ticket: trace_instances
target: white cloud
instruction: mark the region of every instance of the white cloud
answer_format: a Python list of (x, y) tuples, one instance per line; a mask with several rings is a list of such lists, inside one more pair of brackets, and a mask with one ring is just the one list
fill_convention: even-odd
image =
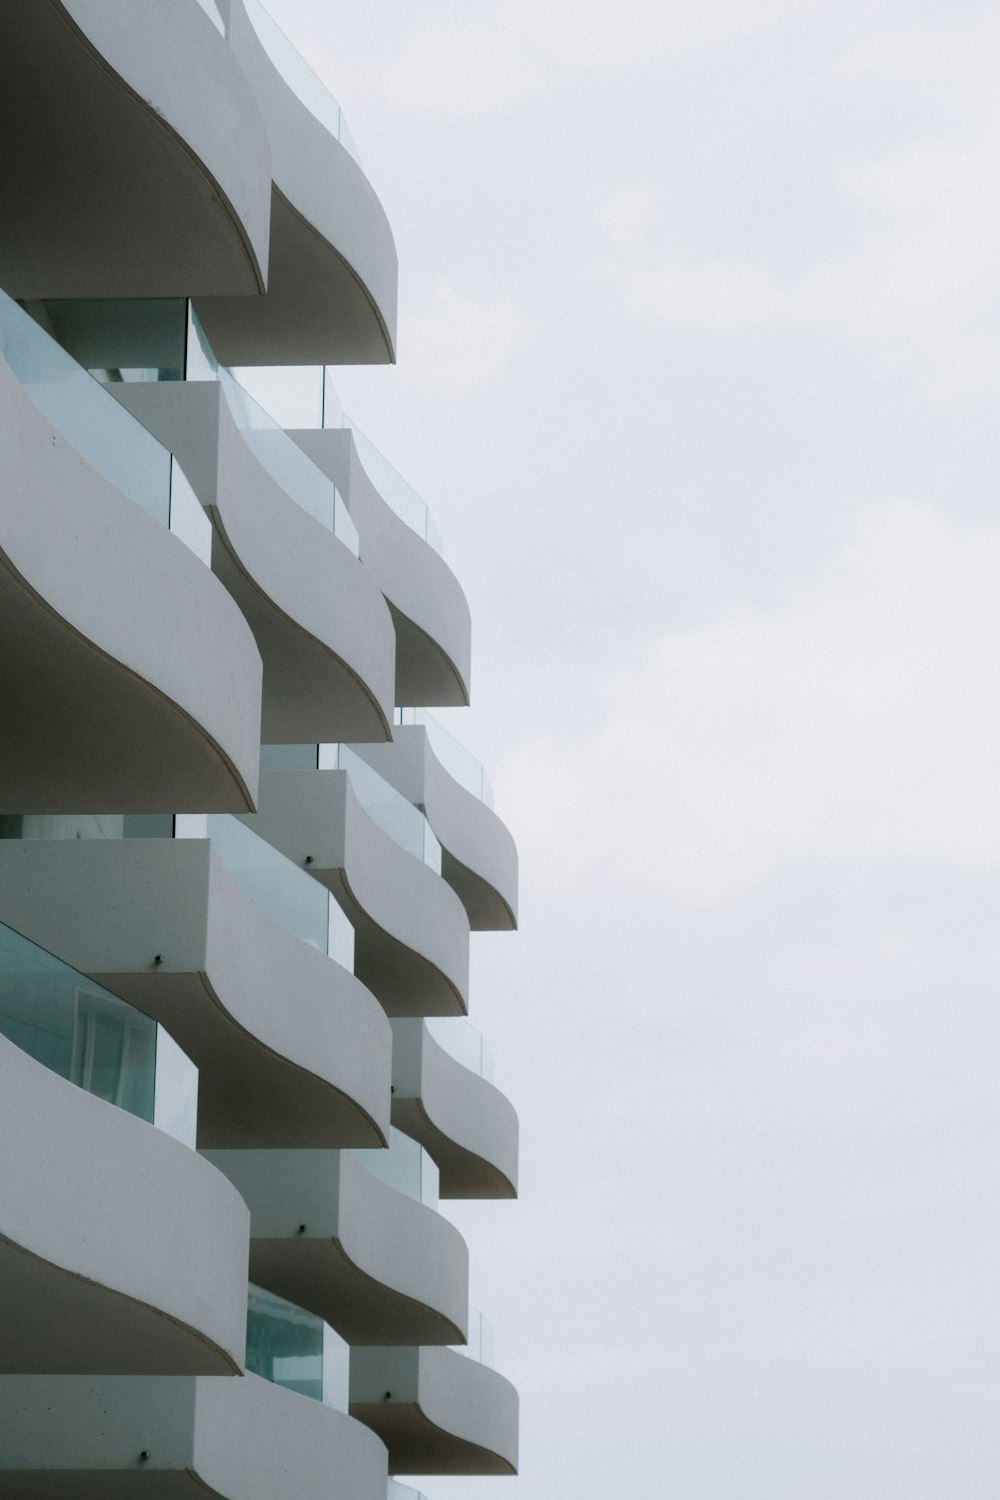
[[(1000, 808), (994, 790), (1000, 740), (1000, 656), (996, 649), (1000, 579), (1000, 529), (959, 531), (930, 509), (901, 503), (869, 511), (824, 583), (781, 610), (730, 615), (696, 632), (664, 637), (642, 665), (617, 674), (602, 727), (587, 744), (530, 745), (503, 772), (516, 824), (532, 829), (532, 843), (550, 859), (558, 882), (594, 879), (644, 900), (717, 905), (762, 882), (783, 864), (807, 858), (875, 859), (902, 855), (980, 867), (1000, 857)], [(591, 855), (586, 876), (572, 850), (583, 839)]]
[(463, 298), (444, 281), (434, 288), (429, 307), (401, 317), (398, 343), (404, 379), (423, 393), (461, 399), (503, 374), (513, 354), (534, 336), (534, 323), (516, 303), (506, 300), (485, 301)]
[(633, 244), (615, 267), (605, 267), (637, 311), (674, 323), (736, 331), (766, 323), (827, 328), (877, 346), (891, 365), (912, 365), (930, 398), (941, 404), (994, 392), (1000, 383), (1000, 194), (996, 166), (1000, 148), (1000, 106), (994, 82), (1000, 65), (1000, 23), (992, 20), (950, 32), (914, 32), (873, 39), (849, 55), (845, 70), (907, 76), (929, 97), (936, 93), (953, 102), (957, 123), (947, 139), (918, 142), (876, 160), (845, 167), (829, 183), (830, 214), (836, 214), (836, 189), (844, 190), (874, 223), (852, 252), (835, 256), (819, 254), (809, 269), (795, 277), (775, 273), (772, 266), (722, 258), (707, 261), (655, 260), (650, 250)]
[(510, 108), (539, 91), (551, 77), (563, 72), (616, 70), (691, 46), (716, 44), (766, 28), (788, 15), (812, 8), (816, 0), (707, 0), (695, 7), (682, 0), (621, 0), (611, 15), (603, 0), (499, 0), (482, 19), (428, 25), (415, 29), (393, 59), (382, 58), (354, 80), (355, 91), (377, 96), (381, 106), (396, 113), (470, 118)]

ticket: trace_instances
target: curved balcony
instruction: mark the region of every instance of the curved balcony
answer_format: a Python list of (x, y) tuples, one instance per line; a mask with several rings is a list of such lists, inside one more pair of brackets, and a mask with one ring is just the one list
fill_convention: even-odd
[[(239, 1374), (243, 1360), (248, 1221), (245, 1206), (229, 1184), (192, 1150), (119, 1107), (68, 1082), (6, 1037), (0, 1037), (0, 1178), (4, 1185), (0, 1217), (0, 1370), (12, 1373)], [(101, 1040), (101, 1016), (95, 1015), (81, 1067), (92, 1072), (92, 1058)]]
[(157, 1378), (126, 1382), (106, 1377), (34, 1375), (0, 1377), (0, 1489), (9, 1500), (106, 1500), (146, 1496), (174, 1500), (271, 1500), (287, 1496), (322, 1496), (326, 1500), (386, 1500), (386, 1450), (371, 1430), (342, 1412), (298, 1396), (250, 1373), (240, 1380)]
[(257, 779), (261, 664), (251, 632), (231, 597), (198, 558), (160, 523), (170, 519), (170, 455), (20, 309), (2, 297), (0, 309), (0, 609), (4, 620), (4, 650), (0, 665), (0, 697), (5, 705), (0, 737), (0, 773), (4, 810), (15, 812), (107, 811), (244, 810), (253, 807)]
[[(317, 938), (325, 946), (327, 913), (308, 910), (313, 895), (324, 909), (331, 899), (321, 888), (233, 818), (209, 819), (212, 842), (205, 838), (80, 839), (80, 827), (62, 829), (63, 839), (33, 837), (32, 823), (56, 820), (25, 818), (24, 841), (0, 840), (0, 917), (163, 1024), (200, 1070), (198, 1144), (201, 1148), (378, 1146), (387, 1139), (391, 1033), (380, 1005), (348, 971), (304, 940), (315, 917), (324, 925)], [(271, 915), (260, 905), (260, 889), (271, 906)]]
[(263, 660), (262, 738), (273, 743), (333, 738), (386, 739), (390, 736), (396, 642), (392, 618), (376, 583), (357, 557), (357, 535), (334, 485), (223, 369), (219, 381), (125, 382), (112, 387), (119, 400), (176, 453), (215, 525), (211, 564), (249, 622)]
[(517, 1195), (518, 1123), (515, 1111), (504, 1095), (478, 1071), (456, 1058), (455, 1053), (462, 1054), (463, 1043), (482, 1039), (463, 1018), (444, 1018), (427, 1023), (418, 1019), (397, 1019), (392, 1022), (393, 1040), (392, 1123), (424, 1146), (439, 1168), (441, 1198), (511, 1198)]
[(422, 809), (442, 848), (441, 872), (465, 906), (472, 930), (510, 930), (517, 926), (518, 853), (508, 830), (474, 786), (487, 787), (481, 767), (430, 715), (421, 714), (420, 720), (395, 726), (393, 743), (388, 745), (354, 744), (352, 750), (415, 805)]
[(247, 825), (332, 891), (355, 927), (355, 974), (377, 997), (389, 1015), (463, 1014), (467, 1006), (469, 927), (463, 906), (448, 884), (381, 827), (360, 801), (364, 791), (353, 788), (348, 771), (271, 769), (262, 769), (259, 813)]
[(0, 126), (6, 147), (0, 155), (0, 213), (4, 226), (0, 255), (0, 283), (16, 298), (165, 297), (198, 293), (254, 297), (266, 284), (270, 232), (271, 154), (262, 114), (236, 58), (198, 0), (131, 0), (125, 10), (96, 0), (39, 0), (3, 6), (0, 18)]
[(319, 1316), (350, 1343), (445, 1344), (466, 1338), (468, 1251), (459, 1231), (430, 1207), (380, 1181), (352, 1152), (296, 1151), (213, 1151), (206, 1154), (238, 1190), (251, 1210), (250, 1277), (256, 1284)]
[(389, 1471), (413, 1474), (495, 1475), (517, 1473), (518, 1397), (511, 1383), (486, 1366), (447, 1349), (382, 1347), (352, 1349), (350, 1413), (377, 1433), (389, 1451)]
[(360, 539), (361, 557), (391, 608), (397, 636), (396, 703), (401, 705), (460, 706), (468, 704), (471, 678), (471, 621), (468, 604), (458, 580), (439, 554), (427, 525), (426, 506), (414, 496), (415, 503), (407, 504), (399, 476), (356, 428), (342, 427), (321, 429), (292, 429), (289, 434), (334, 482), (347, 499)]
[(270, 142), (273, 178), (267, 295), (263, 297), (197, 297), (198, 313), (220, 358), (225, 365), (340, 364), (392, 363), (394, 358), (398, 264), (390, 225), (375, 192), (352, 153), (338, 106), (257, 0), (230, 0), (229, 44), (259, 103)]

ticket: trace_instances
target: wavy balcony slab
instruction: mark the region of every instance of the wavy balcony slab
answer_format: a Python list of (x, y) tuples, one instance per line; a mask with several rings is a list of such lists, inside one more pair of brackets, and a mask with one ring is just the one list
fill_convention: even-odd
[(268, 283), (266, 297), (198, 297), (197, 311), (214, 349), (225, 365), (260, 365), (393, 362), (396, 331), (398, 264), (392, 233), (385, 212), (362, 169), (336, 137), (308, 109), (275, 66), (239, 0), (230, 0), (229, 44), (259, 103), (270, 143), (273, 180)]
[(349, 1153), (314, 1151), (212, 1151), (206, 1155), (235, 1184), (251, 1211), (250, 1279), (257, 1284), (321, 1317), (352, 1345), (382, 1343), (391, 1338), (397, 1345), (464, 1341), (467, 1316), (468, 1252), (460, 1233), (433, 1209), (386, 1185)]
[(512, 1105), (494, 1085), (456, 1060), (432, 1037), (423, 1021), (416, 1019), (393, 1020), (393, 1069), (392, 1124), (423, 1145), (439, 1168), (441, 1198), (513, 1198), (517, 1194), (518, 1119)]
[(289, 433), (317, 465), (332, 478), (347, 500), (360, 537), (362, 559), (389, 603), (397, 632), (396, 704), (412, 706), (460, 706), (468, 704), (471, 678), (471, 620), (467, 600), (457, 579), (438, 552), (390, 507), (364, 469), (350, 428), (320, 430), (294, 429)]
[(83, 460), (47, 421), (0, 358), (0, 609), (5, 627), (0, 659), (0, 795), (2, 812), (88, 812), (244, 811), (254, 806), (258, 767), (261, 663), (251, 631), (225, 588), (187, 547)]
[(266, 770), (262, 771), (258, 815), (244, 820), (254, 831), (332, 891), (355, 927), (355, 968), (358, 978), (376, 995), (389, 1015), (463, 1014), (467, 1006), (469, 927), (464, 908), (450, 886), (414, 855), (401, 848), (372, 821), (352, 791), (347, 772), (338, 770)]
[(5, 1373), (238, 1374), (242, 1369), (245, 1329), (248, 1217), (246, 1207), (228, 1182), (197, 1154), (154, 1127), (64, 1081), (5, 1038), (0, 1038), (0, 1328), (0, 1371)]
[(442, 874), (463, 901), (472, 930), (509, 930), (516, 927), (518, 876), (517, 850), (508, 829), (490, 807), (452, 777), (436, 755), (423, 725), (395, 726), (391, 745), (355, 744), (351, 748), (409, 801), (422, 809), (442, 848)]
[(0, 919), (162, 1023), (199, 1069), (198, 1147), (381, 1146), (388, 1134), (391, 1033), (381, 1006), (349, 972), (270, 919), (234, 883), (213, 854), (209, 840), (152, 839), (0, 842)]
[(235, 56), (196, 0), (130, 0), (125, 8), (96, 0), (8, 0), (0, 9), (0, 203), (4, 231), (0, 245), (0, 285), (17, 298), (166, 297), (202, 293), (255, 296), (267, 280), (271, 183), (270, 146), (259, 106)]
[(386, 1500), (386, 1447), (368, 1428), (341, 1412), (248, 1373), (243, 1380), (150, 1377), (126, 1381), (106, 1377), (37, 1375), (0, 1377), (0, 1488), (7, 1500), (185, 1500), (279, 1500), (322, 1495), (325, 1500)]
[(374, 579), (343, 542), (287, 495), (251, 452), (217, 382), (127, 383), (113, 388), (120, 401), (176, 455), (215, 524), (211, 564), (251, 626), (264, 662), (262, 737), (268, 744), (351, 739), (354, 725), (360, 740), (384, 740), (390, 736), (396, 642), (392, 618)]
[(516, 1389), (495, 1371), (463, 1355), (443, 1348), (381, 1348), (352, 1349), (350, 1413), (375, 1431), (387, 1445), (391, 1473), (490, 1475), (517, 1473), (518, 1401)]

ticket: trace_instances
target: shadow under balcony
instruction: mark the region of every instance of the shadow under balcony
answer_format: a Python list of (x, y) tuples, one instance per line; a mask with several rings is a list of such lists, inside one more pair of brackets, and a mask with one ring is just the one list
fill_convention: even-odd
[(235, 599), (252, 630), (263, 660), (262, 739), (273, 743), (336, 738), (387, 739), (391, 732), (396, 640), (391, 616), (376, 582), (357, 556), (357, 536), (333, 484), (223, 369), (218, 380), (118, 383), (112, 388), (119, 401), (175, 452), (213, 521), (212, 568)]
[(1, 297), (0, 316), (0, 609), (5, 623), (0, 669), (0, 781), (3, 812), (234, 810), (253, 808), (257, 781), (261, 664), (253, 636), (234, 601), (197, 555), (166, 527), (173, 525), (175, 467), (168, 452), (9, 298)]
[(256, 297), (266, 284), (272, 188), (271, 152), (260, 106), (224, 36), (197, 0), (131, 0), (123, 7), (90, 0), (11, 0), (0, 8), (0, 202), (0, 283), (16, 298), (168, 297), (193, 293)]
[(393, 1038), (392, 1123), (424, 1146), (440, 1170), (440, 1196), (447, 1199), (512, 1198), (517, 1194), (518, 1120), (512, 1105), (484, 1074), (485, 1049), (480, 1034), (464, 1018), (450, 1017), (431, 1020), (397, 1019), (392, 1022)]
[(517, 1473), (518, 1396), (510, 1382), (479, 1361), (448, 1349), (375, 1347), (352, 1349), (350, 1413), (377, 1433), (388, 1449), (390, 1473), (412, 1474), (501, 1475)]
[(289, 433), (346, 497), (359, 534), (362, 559), (390, 605), (397, 636), (395, 704), (425, 706), (462, 706), (468, 704), (471, 678), (471, 618), (465, 594), (437, 547), (426, 505), (359, 430), (350, 426), (293, 430)]
[(463, 901), (473, 931), (511, 930), (517, 926), (518, 856), (512, 836), (488, 803), (489, 785), (479, 764), (433, 717), (418, 710), (398, 710), (404, 722), (395, 726), (391, 745), (355, 744), (350, 748), (413, 804), (422, 810), (442, 848), (441, 873)]
[[(354, 773), (341, 769), (303, 770), (262, 768), (259, 812), (246, 824), (296, 864), (308, 871), (334, 894), (355, 927), (357, 977), (375, 994), (389, 1015), (463, 1014), (468, 1004), (469, 925), (463, 906), (449, 885), (417, 854), (402, 846), (365, 808), (362, 780), (352, 786)], [(423, 819), (387, 784), (381, 783), (385, 798), (401, 800), (403, 809), (423, 827)], [(358, 774), (380, 781), (362, 761)]]
[[(199, 1068), (198, 1144), (200, 1148), (379, 1146), (388, 1138), (391, 1030), (379, 1003), (348, 970), (273, 919), (246, 891), (263, 889), (287, 920), (312, 897), (327, 906), (328, 894), (233, 818), (208, 819), (216, 838), (83, 838), (70, 827), (59, 837), (31, 825), (85, 820), (26, 819), (23, 839), (0, 839), (0, 918), (158, 1021)], [(312, 913), (299, 911), (304, 930)]]
[(313, 1151), (212, 1151), (206, 1155), (235, 1185), (251, 1211), (250, 1277), (256, 1284), (319, 1316), (351, 1344), (443, 1344), (466, 1338), (468, 1251), (459, 1231), (428, 1205), (378, 1179), (353, 1152)]
[(273, 182), (270, 215), (269, 267), (265, 297), (197, 296), (197, 311), (222, 362), (227, 365), (348, 364), (393, 363), (395, 356), (398, 266), (392, 233), (382, 205), (356, 158), (339, 106), (257, 0), (229, 0), (229, 44), (259, 104), (270, 144)]
[[(0, 1179), (4, 1183), (0, 1214), (0, 1371), (12, 1373), (236, 1374), (243, 1370), (248, 1210), (230, 1184), (196, 1152), (161, 1129), (52, 1070), (5, 1036), (0, 1036)], [(39, 1000), (36, 969), (56, 963), (49, 954), (27, 963), (21, 954), (15, 971), (3, 975), (4, 1026), (10, 1027), (19, 989), (32, 982), (31, 1002)], [(94, 994), (81, 975), (70, 996), (81, 1021), (91, 1021), (90, 1034), (108, 1026), (107, 1007), (123, 1003)]]

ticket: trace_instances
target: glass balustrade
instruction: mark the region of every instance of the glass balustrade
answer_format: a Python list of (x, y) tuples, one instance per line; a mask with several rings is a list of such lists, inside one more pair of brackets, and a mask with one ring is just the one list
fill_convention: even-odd
[(441, 846), (430, 828), (425, 816), (345, 744), (323, 744), (318, 747), (318, 765), (320, 769), (340, 769), (347, 772), (355, 795), (373, 821), (402, 848), (423, 862), (437, 874), (441, 874)]
[[(33, 303), (27, 311), (0, 292), (0, 351), (33, 403), (81, 457), (124, 494), (171, 531), (204, 563), (210, 564), (211, 524), (176, 458), (104, 388), (112, 374), (122, 379), (121, 371), (100, 370), (97, 375), (84, 368), (45, 325), (55, 328), (48, 304)], [(66, 336), (83, 342), (94, 337), (93, 327), (81, 326), (84, 304), (72, 303), (56, 315), (64, 320)], [(176, 376), (177, 371), (158, 371), (159, 378)], [(101, 308), (118, 308), (116, 303), (100, 303)], [(130, 375), (149, 375), (148, 371), (128, 371)]]
[(194, 1150), (197, 1124), (197, 1069), (167, 1033), (155, 1021), (10, 928), (0, 925), (0, 1033), (56, 1074), (92, 1094), (158, 1127)]
[(357, 149), (349, 130), (342, 110), (335, 98), (258, 0), (243, 0), (247, 14), (261, 43), (267, 52), (275, 68), (302, 103), (326, 128), (356, 162), (360, 163)]
[(0, 352), (34, 405), (80, 456), (119, 490), (165, 526), (170, 525), (170, 453), (101, 386), (31, 315), (0, 291)]
[(346, 545), (356, 558), (359, 554), (359, 536), (343, 499), (333, 482), (310, 460), (306, 454), (235, 379), (228, 370), (219, 366), (218, 375), (226, 401), (246, 443), (258, 461), (282, 489), (304, 510)]
[(233, 882), (268, 916), (308, 944), (327, 954), (350, 973), (354, 971), (354, 928), (327, 889), (231, 814), (179, 815), (174, 822), (177, 837), (210, 837), (213, 848)]
[(345, 428), (351, 431), (361, 464), (378, 494), (400, 519), (439, 554), (443, 556), (443, 542), (427, 504), (357, 425), (348, 417), (337, 395), (327, 368), (322, 368), (321, 428)]
[(433, 1040), (455, 1060), (490, 1083), (494, 1081), (494, 1064), (492, 1052), (479, 1030), (463, 1017), (426, 1017), (424, 1023)]
[(437, 1208), (439, 1203), (439, 1170), (429, 1155), (419, 1143), (396, 1128), (391, 1126), (389, 1147), (380, 1149), (356, 1149), (352, 1152), (372, 1174), (396, 1190), (430, 1207)]
[(348, 1411), (349, 1389), (349, 1346), (321, 1318), (251, 1283), (248, 1292), (246, 1358), (246, 1371), (344, 1412)]
[(468, 1312), (468, 1336), (466, 1345), (446, 1346), (490, 1368), (494, 1367), (494, 1335), (492, 1325), (479, 1311), (470, 1306)]
[(482, 766), (468, 750), (426, 709), (413, 707), (398, 708), (394, 709), (394, 723), (399, 726), (418, 725), (424, 727), (429, 744), (436, 757), (452, 778), (492, 809), (494, 802), (493, 789)]
[(233, 815), (228, 814), (158, 815), (100, 814), (96, 815), (29, 815), (0, 817), (0, 838), (66, 840), (170, 837), (211, 839), (216, 854), (235, 884), (266, 914), (295, 935), (332, 958), (350, 973), (354, 973), (354, 931), (349, 920), (327, 890)]

